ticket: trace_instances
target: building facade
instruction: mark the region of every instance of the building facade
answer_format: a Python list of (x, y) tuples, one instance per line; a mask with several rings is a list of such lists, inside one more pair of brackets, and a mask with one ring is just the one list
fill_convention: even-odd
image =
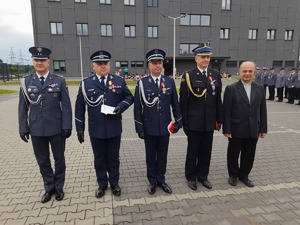
[(173, 42), (175, 37), (176, 70), (178, 74), (195, 67), (194, 56), (191, 50), (201, 42), (210, 42), (212, 53), (211, 66), (221, 72), (235, 74), (241, 62), (248, 60), (254, 60), (259, 67), (294, 67), (299, 66), (300, 40), (300, 0), (288, 0), (284, 1), (276, 0), (31, 0), (34, 36), (35, 46), (44, 46), (52, 49), (53, 71), (68, 77), (80, 77), (81, 72), (85, 77), (91, 73), (91, 62), (89, 58), (92, 53), (101, 49), (109, 51), (112, 55), (111, 67), (113, 71), (123, 68), (128, 67), (130, 74), (143, 74), (148, 72), (145, 54), (153, 48), (160, 48), (166, 51), (165, 68), (165, 74), (170, 75), (173, 71)]

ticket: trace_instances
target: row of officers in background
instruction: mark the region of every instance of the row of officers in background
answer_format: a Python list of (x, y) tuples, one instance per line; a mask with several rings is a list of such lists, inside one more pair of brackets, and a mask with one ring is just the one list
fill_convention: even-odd
[[(294, 104), (295, 100), (299, 100), (295, 105), (300, 105), (300, 68), (288, 68), (287, 73), (285, 68), (281, 67), (277, 73), (274, 67), (269, 69), (269, 70), (265, 67), (261, 68), (257, 67), (256, 69), (255, 80), (256, 83), (264, 86), (266, 92), (268, 88), (269, 95), (268, 100), (274, 101), (276, 96), (279, 99), (275, 100), (278, 102), (283, 102), (283, 99), (286, 98), (288, 99), (287, 103)], [(276, 91), (276, 95), (275, 94)]]
[[(95, 195), (98, 199), (103, 197), (109, 185), (114, 196), (121, 196), (121, 189), (119, 185), (120, 171), (120, 148), (122, 128), (122, 114), (134, 103), (134, 115), (135, 129), (138, 137), (144, 140), (146, 157), (147, 177), (149, 182), (148, 193), (153, 195), (159, 186), (165, 193), (172, 193), (172, 189), (166, 182), (165, 177), (170, 133), (177, 133), (182, 126), (187, 138), (188, 144), (185, 165), (185, 176), (189, 187), (193, 190), (197, 190), (197, 181), (210, 190), (213, 186), (208, 179), (211, 158), (214, 130), (220, 130), (223, 124), (223, 135), (228, 138), (228, 163), (229, 185), (236, 186), (238, 179), (250, 188), (254, 186), (248, 177), (253, 165), (256, 146), (258, 138), (264, 138), (267, 132), (267, 123), (266, 102), (264, 88), (252, 81), (255, 71), (255, 62), (242, 62), (239, 72), (241, 80), (225, 88), (223, 107), (221, 98), (222, 86), (221, 76), (219, 72), (209, 68), (212, 53), (208, 43), (203, 43), (194, 49), (196, 67), (184, 73), (181, 80), (179, 98), (177, 92), (175, 82), (172, 78), (162, 74), (165, 52), (160, 49), (153, 49), (146, 54), (150, 75), (137, 81), (134, 97), (123, 78), (110, 73), (111, 54), (104, 50), (97, 51), (90, 56), (94, 73), (88, 77), (81, 80), (75, 104), (75, 122), (78, 141), (82, 144), (85, 140), (85, 131), (88, 130), (94, 156), (94, 165), (98, 186)], [(51, 50), (43, 47), (33, 47), (29, 49), (32, 56), (35, 73), (22, 77), (18, 111), (19, 123), (19, 133), (22, 140), (26, 142), (31, 138), (34, 152), (43, 179), (45, 191), (41, 203), (49, 202), (54, 194), (57, 201), (64, 199), (64, 188), (66, 165), (64, 156), (66, 139), (71, 136), (72, 126), (72, 112), (68, 88), (63, 77), (49, 72)], [(50, 157), (50, 146), (55, 163), (52, 169)], [(242, 161), (238, 163), (240, 153)]]

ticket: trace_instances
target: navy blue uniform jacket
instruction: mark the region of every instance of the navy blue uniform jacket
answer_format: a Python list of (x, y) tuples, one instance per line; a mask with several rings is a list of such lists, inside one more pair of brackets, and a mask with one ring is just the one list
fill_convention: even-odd
[(133, 105), (134, 98), (127, 86), (125, 80), (121, 77), (115, 75), (109, 74), (107, 80), (105, 88), (103, 89), (97, 76), (98, 75), (93, 75), (81, 81), (75, 105), (75, 120), (76, 128), (77, 132), (85, 130), (85, 119), (86, 105), (88, 110), (89, 136), (102, 139), (111, 138), (118, 136), (122, 133), (122, 118), (121, 114), (117, 115), (106, 115), (101, 112), (101, 107), (102, 103), (96, 107), (92, 107), (86, 104), (85, 100), (82, 93), (82, 83), (84, 81), (85, 91), (89, 100), (94, 101), (101, 95), (104, 95), (104, 104), (113, 107), (119, 106), (122, 114), (132, 103)]
[(19, 114), (19, 133), (24, 133), (28, 132), (34, 136), (52, 136), (61, 133), (63, 129), (72, 130), (72, 112), (70, 99), (65, 80), (62, 76), (55, 74), (49, 73), (43, 85), (41, 83), (37, 75), (35, 74), (28, 75), (24, 77), (25, 81), (26, 91), (31, 101), (36, 101), (39, 95), (41, 95), (41, 101), (36, 105), (30, 104), (28, 100), (20, 90), (19, 106), (18, 108)]
[[(135, 126), (137, 134), (143, 132), (148, 135), (157, 136), (165, 135), (169, 134), (167, 128), (169, 124), (172, 120), (171, 113), (171, 106), (177, 126), (182, 127), (182, 121), (178, 97), (176, 90), (176, 86), (174, 81), (172, 78), (162, 75), (160, 82), (160, 88), (158, 88), (156, 84), (150, 75), (147, 77), (143, 78), (137, 82), (137, 85), (135, 90), (134, 111)], [(140, 95), (140, 82), (143, 82), (144, 91), (147, 102), (152, 102), (155, 97), (159, 97), (159, 104), (157, 103), (152, 107), (146, 106), (143, 100)], [(165, 87), (165, 91), (163, 91), (163, 86)]]

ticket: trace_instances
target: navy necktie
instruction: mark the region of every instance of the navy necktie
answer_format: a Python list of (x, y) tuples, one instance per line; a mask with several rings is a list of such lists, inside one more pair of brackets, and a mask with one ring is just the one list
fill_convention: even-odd
[(99, 83), (101, 83), (101, 87), (104, 89), (105, 88), (105, 84), (104, 79), (105, 81), (105, 76), (101, 76), (100, 80), (101, 78), (101, 82)]
[(45, 81), (45, 77), (41, 76), (40, 79), (41, 84), (43, 85)]
[(205, 69), (202, 73), (206, 78), (206, 72)]
[(155, 81), (157, 86), (159, 89), (159, 79), (157, 77)]

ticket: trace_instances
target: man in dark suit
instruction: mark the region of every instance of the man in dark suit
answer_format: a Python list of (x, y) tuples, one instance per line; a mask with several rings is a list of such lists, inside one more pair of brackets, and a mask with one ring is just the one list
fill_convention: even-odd
[[(155, 49), (148, 52), (146, 56), (148, 63), (148, 67), (150, 71), (150, 75), (139, 80), (135, 90), (134, 113), (135, 125), (136, 131), (141, 139), (144, 139), (146, 152), (147, 176), (149, 183), (148, 191), (152, 196), (156, 191), (156, 186), (160, 186), (167, 193), (172, 193), (170, 186), (165, 181), (168, 148), (170, 133), (176, 133), (181, 128), (182, 124), (180, 109), (178, 101), (178, 97), (174, 80), (167, 76), (161, 74), (163, 69), (163, 61), (166, 53), (160, 49)], [(171, 115), (171, 106), (175, 120), (174, 127), (168, 128), (168, 126), (172, 120)]]
[(208, 43), (201, 44), (193, 50), (197, 67), (191, 71), (185, 72), (182, 76), (180, 88), (180, 104), (183, 120), (183, 129), (188, 138), (188, 144), (185, 167), (185, 175), (188, 182), (188, 186), (193, 190), (197, 189), (196, 179), (203, 184), (204, 188), (205, 187), (211, 190), (212, 186), (208, 179), (209, 170), (211, 158), (213, 135), (215, 129), (219, 130), (221, 128), (222, 120), (222, 110), (221, 93), (222, 89), (221, 76), (219, 72), (209, 68), (210, 58), (212, 53)]
[(91, 54), (92, 66), (95, 74), (81, 81), (75, 105), (75, 122), (78, 139), (80, 143), (84, 143), (85, 118), (86, 106), (88, 114), (89, 133), (94, 155), (94, 166), (96, 171), (97, 181), (99, 187), (95, 194), (98, 199), (104, 196), (109, 182), (113, 193), (116, 197), (121, 195), (121, 189), (119, 185), (119, 167), (120, 163), (119, 156), (122, 128), (122, 118), (121, 114), (133, 103), (133, 96), (127, 86), (125, 80), (121, 77), (116, 75), (110, 74), (110, 62), (111, 56), (109, 52), (101, 50)]
[[(264, 138), (267, 132), (267, 111), (264, 87), (253, 82), (252, 79), (255, 73), (255, 63), (250, 61), (245, 61), (240, 66), (239, 72), (241, 80), (226, 87), (224, 95), (223, 106), (223, 117), (224, 121), (223, 126), (223, 135), (228, 138), (227, 162), (229, 177), (229, 184), (233, 186), (237, 186), (237, 177), (248, 187), (253, 187), (254, 185), (248, 177), (253, 166), (257, 142), (259, 137)], [(240, 167), (238, 162), (239, 156), (241, 153), (240, 162)]]
[[(64, 197), (63, 187), (65, 182), (65, 172), (66, 168), (64, 155), (66, 138), (70, 137), (72, 126), (72, 113), (70, 99), (65, 80), (63, 77), (49, 72), (50, 58), (51, 50), (43, 47), (32, 47), (28, 50), (32, 55), (34, 69), (35, 73), (26, 76), (21, 79), (21, 86), (18, 110), (19, 116), (19, 130), (20, 136), (23, 141), (28, 142), (30, 133), (35, 156), (43, 178), (45, 191), (41, 201), (43, 203), (49, 202), (54, 193), (56, 198), (60, 202)], [(49, 150), (50, 143), (55, 163), (55, 168), (53, 172), (51, 165)]]

